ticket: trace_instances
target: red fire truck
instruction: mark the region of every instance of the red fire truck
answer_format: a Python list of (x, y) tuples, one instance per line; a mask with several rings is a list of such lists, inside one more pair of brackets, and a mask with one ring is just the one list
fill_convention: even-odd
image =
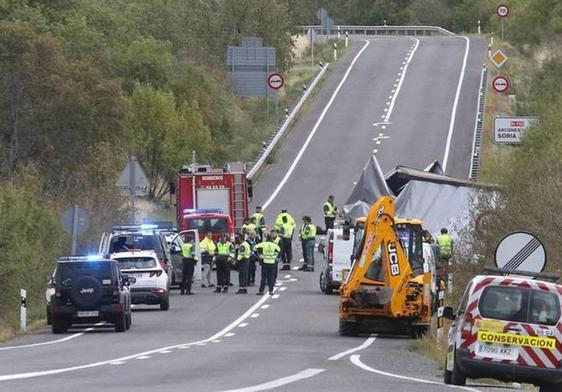
[(251, 181), (247, 180), (243, 163), (231, 163), (220, 169), (215, 169), (208, 165), (198, 165), (194, 164), (183, 166), (180, 170), (177, 182), (177, 216), (178, 226), (181, 230), (198, 229), (201, 237), (207, 232), (212, 232), (215, 241), (221, 233), (227, 233), (233, 236), (235, 231), (239, 231), (243, 223), (244, 218), (249, 216), (248, 200), (252, 192)]

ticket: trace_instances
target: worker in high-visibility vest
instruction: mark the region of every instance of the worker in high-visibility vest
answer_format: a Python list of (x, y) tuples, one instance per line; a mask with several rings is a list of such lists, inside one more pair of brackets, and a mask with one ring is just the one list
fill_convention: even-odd
[(262, 212), (262, 208), (261, 206), (257, 206), (256, 208), (256, 212), (251, 216), (251, 222), (255, 225), (255, 229), (258, 236), (261, 242), (263, 239), (265, 227), (265, 217)]
[(207, 232), (204, 239), (200, 242), (199, 247), (201, 255), (203, 268), (202, 279), (202, 287), (214, 287), (214, 284), (211, 283), (211, 277), (212, 263), (215, 256), (216, 250), (216, 245), (213, 240), (212, 236), (212, 232)]
[(316, 226), (311, 222), (311, 218), (309, 216), (305, 216), (302, 218), (303, 224), (300, 230), (300, 237), (302, 244), (304, 263), (302, 267), (298, 270), (313, 272), (314, 270), (314, 260), (315, 238), (317, 231)]
[(292, 227), (296, 227), (296, 223), (293, 217), (290, 213), (288, 213), (287, 209), (282, 209), (281, 213), (278, 214), (275, 219), (274, 228), (279, 231), (280, 230), (283, 223), (283, 217), (284, 217), (288, 220), (286, 221), (294, 226)]
[(324, 204), (323, 209), (326, 233), (328, 229), (334, 229), (334, 222), (336, 217), (338, 213), (338, 209), (334, 202), (334, 196), (329, 194), (328, 199)]
[(254, 286), (255, 284), (256, 266), (256, 262), (259, 260), (255, 247), (258, 243), (257, 233), (252, 229), (246, 237), (246, 241), (250, 244), (251, 253), (249, 263), (249, 267), (248, 286)]
[(275, 262), (274, 283), (276, 282), (278, 273), (278, 267), (280, 263), (281, 257), (283, 251), (282, 246), (283, 246), (281, 237), (278, 234), (277, 230), (273, 229), (271, 229), (268, 234), (270, 238), (270, 240), (280, 248), (280, 250)]
[(182, 263), (182, 279), (180, 289), (180, 295), (192, 295), (191, 289), (195, 266), (198, 260), (196, 248), (193, 242), (193, 237), (189, 236), (185, 240), (181, 247)]
[(243, 224), (241, 228), (241, 234), (245, 236), (246, 239), (248, 239), (250, 232), (254, 231), (255, 233), (256, 229), (256, 225), (252, 222), (250, 218), (245, 218), (243, 222)]
[(281, 256), (283, 263), (282, 271), (290, 270), (290, 266), (292, 259), (292, 240), (295, 228), (295, 224), (288, 221), (288, 217), (286, 215), (281, 217), (281, 224), (278, 230), (280, 235), (282, 244), (281, 249)]
[(217, 273), (217, 284), (215, 292), (220, 293), (222, 288), (222, 292), (228, 292), (228, 288), (230, 280), (229, 277), (230, 272), (229, 267), (230, 262), (234, 255), (234, 248), (231, 242), (228, 241), (228, 235), (224, 232), (220, 237), (219, 241), (216, 245), (217, 249), (216, 254), (215, 261)]
[(276, 260), (280, 251), (280, 247), (273, 242), (270, 235), (268, 235), (265, 241), (257, 245), (256, 248), (260, 255), (261, 263), (261, 278), (259, 290), (257, 295), (263, 295), (266, 286), (268, 287), (270, 296), (271, 294), (272, 296), (275, 283), (274, 280), (274, 275), (276, 267)]
[(440, 266), (445, 268), (448, 266), (453, 253), (453, 238), (448, 234), (448, 230), (445, 228), (441, 228), (441, 234), (437, 236), (436, 240), (439, 254)]
[(246, 294), (247, 292), (250, 259), (252, 250), (250, 245), (248, 241), (241, 235), (236, 237), (236, 242), (238, 246), (236, 250), (236, 264), (239, 275), (239, 288), (236, 292), (236, 294)]

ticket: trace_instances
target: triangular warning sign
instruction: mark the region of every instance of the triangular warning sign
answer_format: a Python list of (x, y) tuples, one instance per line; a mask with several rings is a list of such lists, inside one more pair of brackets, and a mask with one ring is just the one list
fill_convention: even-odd
[(135, 157), (131, 157), (128, 163), (120, 175), (116, 183), (116, 185), (120, 187), (124, 187), (145, 188), (149, 186), (149, 181), (141, 166)]

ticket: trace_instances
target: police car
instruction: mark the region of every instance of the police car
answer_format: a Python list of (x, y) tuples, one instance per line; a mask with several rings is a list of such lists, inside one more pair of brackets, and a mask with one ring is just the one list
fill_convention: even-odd
[(129, 277), (135, 278), (135, 283), (130, 286), (131, 296), (131, 300), (133, 304), (138, 304), (159, 305), (161, 310), (169, 310), (170, 303), (169, 298), (169, 293), (171, 281), (169, 275), (159, 262), (157, 254), (153, 251), (137, 251), (133, 250), (128, 252), (114, 253), (111, 258), (117, 261), (122, 274)]
[(562, 391), (562, 319), (561, 315), (562, 293), (562, 286), (555, 283), (557, 275), (520, 271), (508, 271), (493, 268), (490, 274), (476, 276), (469, 282), (456, 314), (451, 307), (444, 307), (443, 316), (454, 321), (449, 333), (447, 355), (445, 364), (444, 379), (445, 384), (465, 385), (466, 378), (481, 378), (486, 377), (506, 381), (529, 383), (539, 386), (541, 392)]

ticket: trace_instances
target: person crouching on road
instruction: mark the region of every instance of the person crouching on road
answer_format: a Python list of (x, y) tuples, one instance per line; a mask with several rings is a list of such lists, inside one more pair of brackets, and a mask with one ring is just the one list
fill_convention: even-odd
[(249, 268), (251, 253), (251, 247), (247, 240), (244, 239), (244, 236), (240, 235), (241, 236), (237, 236), (236, 241), (238, 247), (236, 251), (236, 259), (237, 267), (239, 275), (239, 288), (236, 292), (236, 294), (246, 294), (247, 292), (248, 281), (249, 273)]
[(307, 216), (302, 217), (303, 224), (300, 230), (300, 238), (302, 243), (304, 263), (302, 267), (298, 270), (313, 272), (314, 270), (314, 252), (315, 246), (316, 226), (311, 223), (311, 218)]
[(193, 243), (193, 237), (188, 236), (185, 242), (181, 245), (182, 259), (182, 278), (180, 295), (192, 295), (191, 289), (195, 266), (198, 260), (196, 251), (195, 247)]
[(263, 295), (266, 285), (268, 286), (269, 294), (272, 295), (275, 283), (274, 280), (274, 276), (276, 268), (276, 261), (281, 248), (272, 241), (271, 235), (268, 235), (265, 241), (257, 245), (256, 248), (260, 254), (261, 262), (261, 278), (259, 290), (257, 295)]
[(200, 242), (199, 246), (201, 253), (203, 267), (202, 280), (202, 287), (215, 287), (211, 282), (211, 276), (212, 264), (216, 251), (216, 245), (212, 238), (212, 232), (208, 232), (203, 240)]
[(222, 288), (222, 292), (228, 292), (229, 278), (229, 263), (230, 259), (234, 257), (234, 249), (232, 244), (228, 240), (227, 234), (223, 233), (220, 237), (219, 241), (216, 246), (217, 248), (216, 261), (215, 259), (217, 274), (217, 285), (215, 293), (220, 293)]

